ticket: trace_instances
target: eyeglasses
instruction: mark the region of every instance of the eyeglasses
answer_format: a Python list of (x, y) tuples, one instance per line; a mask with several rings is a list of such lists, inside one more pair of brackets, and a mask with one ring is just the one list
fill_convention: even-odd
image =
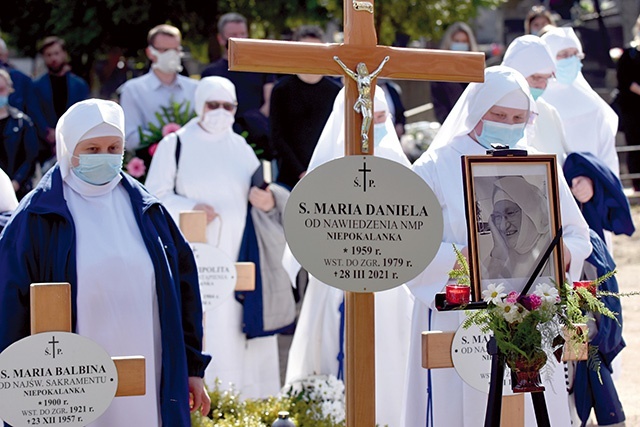
[(495, 213), (491, 214), (491, 218), (493, 222), (497, 225), (500, 225), (504, 219), (505, 220), (511, 222), (521, 213), (521, 209), (514, 209), (516, 210), (509, 211), (502, 213)]
[(153, 46), (149, 46), (151, 47), (157, 51), (159, 53), (164, 53), (172, 50), (177, 52), (181, 55), (183, 55), (183, 49), (182, 47), (174, 48), (161, 48)]
[(534, 74), (529, 76), (529, 79), (533, 82), (537, 84), (546, 83), (551, 79), (553, 78), (553, 74)]
[(224, 102), (212, 101), (208, 101), (204, 103), (209, 110), (215, 110), (219, 108), (223, 108), (228, 111), (232, 111), (236, 108), (237, 104), (237, 103)]
[(556, 59), (560, 60), (561, 59), (566, 59), (575, 56), (579, 59), (583, 60), (585, 56), (584, 53), (575, 53), (563, 52), (559, 52), (556, 57)]

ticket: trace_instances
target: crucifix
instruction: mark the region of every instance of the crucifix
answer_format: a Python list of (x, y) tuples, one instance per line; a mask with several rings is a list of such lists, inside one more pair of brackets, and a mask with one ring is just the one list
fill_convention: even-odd
[[(206, 218), (206, 213), (203, 211), (182, 211), (179, 217), (179, 226), (186, 240), (190, 243), (207, 243), (206, 230), (207, 225)], [(236, 280), (235, 291), (251, 291), (255, 290), (255, 264), (252, 262), (235, 262), (236, 272)]]
[[(70, 283), (35, 283), (30, 285), (31, 334), (56, 331), (71, 332), (71, 296)], [(145, 360), (143, 356), (127, 356), (123, 357), (111, 357), (118, 372), (118, 383), (116, 391), (116, 397), (123, 396), (138, 396), (146, 394), (145, 369)]]
[[(373, 147), (367, 143), (372, 140), (372, 129), (368, 122), (369, 104), (374, 95), (376, 77), (417, 80), (432, 80), (466, 82), (481, 82), (484, 78), (484, 54), (476, 52), (456, 52), (437, 50), (396, 48), (378, 45), (374, 24), (374, 1), (344, 1), (344, 44), (324, 44), (241, 39), (229, 39), (229, 70), (293, 74), (349, 75), (345, 81), (346, 105), (354, 108), (345, 108), (345, 155), (373, 155)], [(374, 294), (369, 292), (346, 292), (345, 300), (346, 316), (346, 407), (347, 427), (371, 427), (375, 426), (375, 387)], [(369, 69), (376, 70), (371, 74), (367, 73)]]
[(146, 394), (146, 377), (145, 358), (141, 356), (112, 357), (95, 341), (72, 332), (71, 287), (69, 283), (31, 283), (29, 291), (31, 335), (15, 342), (0, 353), (2, 368), (0, 374), (2, 378), (0, 414), (6, 423), (17, 426), (48, 424), (56, 425), (83, 426), (91, 423), (102, 415), (111, 404), (114, 397), (125, 396), (141, 396)]

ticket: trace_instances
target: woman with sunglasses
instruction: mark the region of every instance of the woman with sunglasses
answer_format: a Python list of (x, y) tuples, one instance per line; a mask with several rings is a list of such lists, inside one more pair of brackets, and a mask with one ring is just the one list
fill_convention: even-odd
[[(238, 260), (249, 210), (266, 212), (279, 218), (278, 209), (285, 208), (280, 196), (282, 187), (271, 186), (264, 190), (251, 185), (251, 180), (260, 163), (253, 150), (242, 136), (232, 130), (237, 103), (235, 85), (229, 80), (218, 75), (201, 79), (195, 91), (195, 109), (197, 116), (176, 132), (168, 135), (161, 141), (153, 158), (145, 184), (149, 191), (161, 199), (176, 221), (181, 211), (200, 210), (207, 214), (207, 242), (216, 246), (232, 261)], [(264, 397), (277, 393), (280, 387), (277, 341), (275, 335), (247, 338), (243, 304), (231, 298), (206, 313), (205, 346), (214, 359), (205, 373), (205, 381), (212, 388), (217, 377), (221, 382), (225, 389), (231, 382), (244, 398)], [(257, 264), (256, 271), (261, 272)]]

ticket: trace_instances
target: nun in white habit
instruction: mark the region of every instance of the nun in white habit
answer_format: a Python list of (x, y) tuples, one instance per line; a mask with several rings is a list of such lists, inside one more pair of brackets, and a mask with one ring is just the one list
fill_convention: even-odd
[(8, 221), (11, 214), (18, 205), (18, 201), (12, 184), (10, 179), (2, 169), (0, 169), (0, 233)]
[(10, 179), (6, 173), (0, 168), (0, 213), (9, 212), (14, 210), (18, 205), (18, 201)]
[(531, 95), (535, 102), (537, 109), (537, 114), (533, 121), (533, 126), (527, 126), (527, 140), (529, 145), (542, 153), (556, 154), (560, 166), (562, 166), (568, 150), (561, 118), (557, 110), (544, 99), (543, 95), (549, 83), (553, 78), (556, 71), (555, 61), (548, 46), (540, 37), (532, 35), (526, 35), (514, 39), (508, 47), (505, 53), (502, 64), (518, 71), (524, 76), (528, 84)]
[[(438, 369), (427, 371), (421, 367), (421, 332), (429, 330), (455, 331), (466, 317), (464, 312), (437, 312), (434, 307), (434, 295), (443, 290), (456, 261), (452, 243), (461, 248), (467, 247), (467, 229), (461, 165), (461, 155), (483, 155), (492, 142), (514, 147), (522, 141), (533, 104), (527, 83), (522, 75), (509, 67), (497, 66), (485, 69), (485, 83), (471, 83), (456, 104), (430, 147), (411, 167), (432, 189), (440, 202), (444, 219), (443, 241), (435, 258), (421, 274), (407, 284), (415, 297), (412, 322), (411, 345), (402, 425), (408, 427), (424, 426), (475, 427), (481, 424), (486, 412), (487, 394), (478, 391), (465, 384), (454, 369)], [(591, 250), (588, 229), (563, 177), (558, 176), (559, 184), (565, 260), (570, 275), (576, 278)], [(547, 383), (546, 400), (553, 426), (570, 426), (569, 409), (562, 365), (554, 365), (553, 384)], [(527, 426), (536, 425), (529, 396), (525, 404)]]
[[(344, 291), (325, 284), (309, 274), (309, 280), (289, 354), (286, 377), (286, 384), (314, 375), (334, 375), (344, 380), (344, 337), (340, 330), (344, 327)], [(376, 402), (376, 424), (399, 427), (402, 407), (402, 393), (409, 346), (410, 315), (414, 300), (404, 285), (375, 294)], [(389, 114), (384, 92), (380, 87), (376, 87), (374, 99), (374, 155), (395, 161), (409, 168), (410, 164), (403, 152)], [(322, 133), (309, 165), (309, 171), (331, 160), (344, 156), (344, 88), (336, 97), (333, 110)], [(300, 265), (287, 248), (283, 262), (294, 282)]]
[(24, 199), (0, 238), (0, 270), (4, 273), (0, 279), (0, 315), (0, 349), (28, 333), (28, 285), (34, 282), (70, 282), (72, 291), (72, 318), (74, 331), (95, 341), (113, 356), (144, 355), (146, 365), (146, 395), (115, 399), (107, 411), (90, 426), (189, 426), (189, 392), (193, 395), (195, 409), (201, 405), (204, 413), (209, 411), (209, 400), (201, 377), (210, 358), (201, 353), (202, 337), (202, 314), (195, 262), (192, 252), (164, 207), (135, 180), (121, 172), (124, 144), (124, 115), (120, 106), (112, 101), (90, 99), (75, 104), (60, 118), (56, 130), (58, 164), (44, 176), (37, 187)]
[[(556, 64), (556, 78), (550, 81), (542, 96), (547, 102), (556, 108), (561, 117), (565, 132), (567, 147), (567, 154), (574, 152), (588, 152), (600, 159), (619, 177), (619, 162), (615, 146), (615, 138), (618, 126), (618, 117), (608, 104), (594, 91), (581, 73), (583, 53), (582, 46), (573, 29), (569, 27), (551, 28), (541, 38), (549, 47)], [(587, 202), (576, 196), (580, 202)]]
[[(227, 78), (212, 76), (200, 80), (195, 93), (195, 109), (197, 116), (176, 132), (168, 135), (161, 141), (154, 155), (145, 184), (149, 191), (161, 199), (176, 220), (184, 210), (201, 210), (207, 213), (207, 242), (221, 250), (233, 261), (237, 260), (246, 221), (248, 202), (266, 212), (275, 206), (271, 191), (251, 186), (251, 178), (260, 163), (245, 139), (233, 131), (234, 115), (237, 105), (235, 86)], [(206, 372), (205, 381), (212, 390), (216, 379), (220, 380), (225, 390), (231, 382), (244, 398), (261, 398), (276, 394), (280, 388), (277, 336), (247, 339), (242, 329), (243, 307), (235, 298), (230, 298), (221, 305), (205, 313), (205, 351), (214, 357)], [(178, 165), (175, 156), (178, 136), (182, 145)]]

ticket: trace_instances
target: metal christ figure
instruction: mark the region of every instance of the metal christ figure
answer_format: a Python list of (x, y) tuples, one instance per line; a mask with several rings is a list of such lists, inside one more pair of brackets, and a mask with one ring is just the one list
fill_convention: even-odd
[(353, 5), (354, 10), (359, 11), (366, 11), (372, 14), (374, 12), (372, 3), (368, 1), (359, 1), (353, 0), (352, 7)]
[(356, 67), (356, 72), (351, 71), (339, 58), (338, 56), (334, 56), (334, 59), (341, 67), (349, 77), (356, 81), (359, 95), (353, 107), (355, 111), (361, 113), (363, 117), (361, 129), (361, 136), (362, 152), (369, 153), (369, 144), (368, 133), (373, 117), (373, 101), (371, 95), (371, 83), (379, 74), (390, 57), (386, 56), (376, 70), (370, 74), (365, 63), (358, 63)]

